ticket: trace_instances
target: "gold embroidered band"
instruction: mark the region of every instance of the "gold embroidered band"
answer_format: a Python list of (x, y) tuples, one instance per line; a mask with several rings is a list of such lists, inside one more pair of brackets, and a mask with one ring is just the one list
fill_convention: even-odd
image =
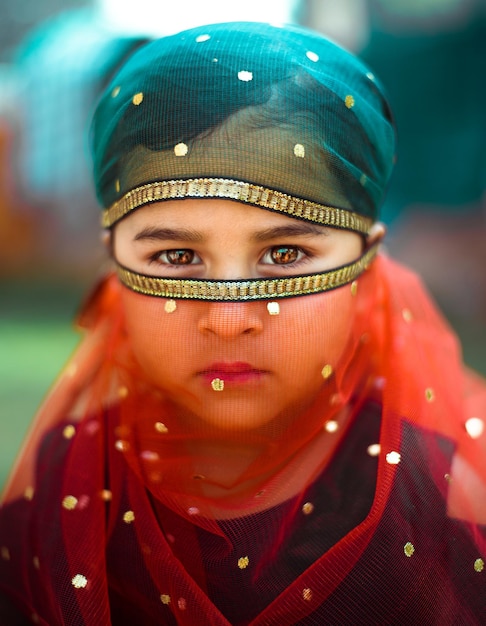
[(373, 223), (372, 219), (348, 210), (327, 206), (308, 200), (303, 199), (261, 186), (241, 181), (219, 178), (196, 178), (184, 180), (173, 180), (154, 182), (138, 187), (128, 192), (119, 200), (103, 211), (102, 224), (103, 228), (109, 228), (133, 210), (149, 203), (180, 198), (214, 198), (231, 199), (323, 225), (344, 229), (367, 235)]
[(352, 282), (366, 269), (377, 253), (379, 245), (377, 244), (364, 253), (359, 259), (349, 264), (326, 272), (306, 275), (281, 278), (220, 281), (188, 279), (173, 279), (148, 276), (133, 272), (120, 265), (116, 266), (121, 283), (133, 291), (146, 295), (175, 299), (186, 299), (212, 301), (244, 301), (274, 299), (314, 294), (331, 290)]

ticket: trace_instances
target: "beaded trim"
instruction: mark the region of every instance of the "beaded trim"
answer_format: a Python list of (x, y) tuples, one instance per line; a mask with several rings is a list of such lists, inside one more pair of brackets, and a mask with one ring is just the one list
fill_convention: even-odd
[(328, 291), (345, 285), (355, 280), (366, 269), (377, 254), (379, 245), (377, 244), (371, 248), (357, 260), (341, 267), (326, 272), (306, 275), (281, 278), (238, 280), (220, 281), (188, 279), (170, 279), (143, 275), (131, 271), (121, 265), (117, 265), (117, 273), (123, 285), (134, 291), (145, 295), (175, 299), (184, 299), (214, 301), (238, 301), (261, 300), (303, 296)]
[(128, 192), (119, 200), (103, 211), (102, 224), (103, 228), (109, 228), (133, 210), (148, 203), (181, 198), (222, 198), (235, 200), (320, 224), (352, 231), (367, 235), (372, 225), (372, 219), (344, 209), (322, 205), (312, 201), (303, 199), (261, 186), (241, 181), (221, 178), (196, 178), (184, 180), (173, 180), (153, 182), (136, 188)]

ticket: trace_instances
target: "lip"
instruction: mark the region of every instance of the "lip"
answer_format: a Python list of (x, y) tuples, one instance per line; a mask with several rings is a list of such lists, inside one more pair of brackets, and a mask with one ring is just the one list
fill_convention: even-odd
[(197, 373), (208, 384), (217, 377), (226, 383), (235, 384), (241, 384), (259, 381), (268, 371), (254, 367), (250, 364), (242, 362), (225, 362), (221, 363), (213, 363)]

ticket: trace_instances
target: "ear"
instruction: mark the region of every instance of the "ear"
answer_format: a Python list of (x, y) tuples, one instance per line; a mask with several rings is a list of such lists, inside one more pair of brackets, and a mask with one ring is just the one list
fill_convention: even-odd
[(367, 249), (383, 240), (386, 234), (386, 226), (381, 222), (377, 222), (373, 224), (365, 242)]
[(103, 245), (106, 249), (110, 257), (114, 256), (113, 255), (113, 238), (112, 231), (108, 229), (103, 229), (103, 230), (100, 237)]

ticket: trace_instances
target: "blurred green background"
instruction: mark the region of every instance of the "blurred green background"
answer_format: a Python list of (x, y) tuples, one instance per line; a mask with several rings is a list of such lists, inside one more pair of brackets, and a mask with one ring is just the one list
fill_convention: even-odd
[(0, 313), (0, 420), (1, 427), (0, 446), (0, 486), (3, 484), (31, 420), (43, 398), (66, 360), (78, 342), (80, 336), (72, 328), (72, 319), (81, 297), (82, 285), (18, 281), (0, 283), (1, 302)]

